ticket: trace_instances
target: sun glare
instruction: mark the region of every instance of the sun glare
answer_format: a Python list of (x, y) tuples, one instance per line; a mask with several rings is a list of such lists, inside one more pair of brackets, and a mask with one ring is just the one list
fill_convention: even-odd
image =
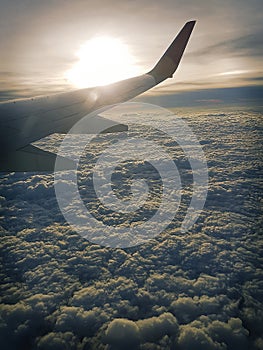
[(130, 52), (128, 46), (121, 41), (121, 40), (110, 37), (98, 37), (91, 39), (84, 43), (76, 54), (78, 60), (69, 71), (66, 72), (66, 77), (72, 85), (78, 88), (83, 88), (92, 86), (105, 85), (120, 80), (134, 76), (139, 74), (139, 68), (136, 64), (135, 59)]

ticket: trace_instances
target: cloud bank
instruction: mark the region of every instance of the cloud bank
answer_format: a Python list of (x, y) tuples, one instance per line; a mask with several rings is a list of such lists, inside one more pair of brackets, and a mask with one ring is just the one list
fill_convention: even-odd
[[(259, 201), (261, 194), (260, 173), (262, 165), (259, 154), (261, 149), (260, 114), (244, 111), (223, 111), (219, 113), (188, 113), (185, 117), (198, 136), (206, 154), (209, 168), (210, 184), (208, 196), (204, 211), (190, 233), (182, 234), (179, 229), (184, 207), (174, 221), (163, 233), (145, 245), (128, 249), (108, 249), (88, 242), (74, 232), (65, 221), (57, 205), (54, 191), (52, 174), (1, 174), (0, 214), (1, 218), (1, 319), (0, 328), (1, 346), (4, 350), (27, 349), (41, 350), (78, 349), (123, 349), (236, 350), (261, 350), (263, 345), (262, 272), (260, 258), (262, 243), (260, 236), (261, 225)], [(39, 142), (44, 146), (55, 149), (61, 140), (55, 135), (47, 145), (45, 140)], [(190, 190), (185, 187), (186, 205)]]

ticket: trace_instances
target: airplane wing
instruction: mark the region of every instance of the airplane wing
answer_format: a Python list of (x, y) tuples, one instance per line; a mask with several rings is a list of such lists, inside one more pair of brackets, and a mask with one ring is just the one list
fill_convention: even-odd
[[(35, 141), (54, 133), (67, 133), (75, 123), (88, 114), (102, 108), (129, 100), (148, 90), (168, 78), (172, 77), (178, 66), (196, 21), (191, 21), (186, 23), (172, 43), (152, 70), (145, 74), (109, 85), (83, 89), (58, 94), (8, 102), (0, 104), (0, 119), (1, 123), (0, 138), (0, 171), (53, 171), (56, 158), (56, 154), (44, 151), (30, 144)], [(96, 133), (96, 123), (103, 123), (109, 132), (127, 130), (125, 125), (113, 122), (99, 116), (92, 116), (86, 133)], [(72, 168), (71, 160), (65, 159), (65, 167)]]

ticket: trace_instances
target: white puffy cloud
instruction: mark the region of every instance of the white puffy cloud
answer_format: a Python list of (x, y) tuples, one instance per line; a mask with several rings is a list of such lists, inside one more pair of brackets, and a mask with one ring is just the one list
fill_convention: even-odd
[(166, 335), (176, 337), (178, 332), (179, 327), (176, 318), (170, 313), (164, 313), (157, 317), (153, 317), (146, 319), (135, 321), (124, 319), (114, 319), (108, 326), (106, 330), (104, 339), (105, 343), (111, 345), (115, 349), (123, 349), (128, 346), (128, 348), (134, 349), (138, 348), (140, 344), (149, 343), (154, 343), (160, 340)]
[(213, 321), (208, 327), (208, 332), (213, 339), (218, 342), (225, 344), (228, 349), (234, 349), (247, 350), (249, 347), (248, 337), (249, 333), (248, 330), (243, 327), (242, 322), (239, 318), (230, 318), (226, 324), (220, 321)]
[(129, 347), (135, 349), (139, 347), (140, 341), (139, 329), (135, 322), (125, 319), (114, 319), (109, 325), (106, 331), (105, 337), (104, 341), (111, 346), (112, 349), (120, 350)]
[(178, 345), (179, 349), (186, 350), (193, 350), (191, 349), (200, 350), (226, 350), (223, 348), (218, 344), (214, 343), (213, 341), (203, 330), (196, 328), (188, 326), (183, 326), (180, 333), (178, 340)]
[(36, 349), (43, 350), (68, 350), (76, 348), (77, 341), (73, 334), (74, 333), (69, 332), (61, 333), (50, 332), (38, 340), (36, 345)]
[(139, 329), (140, 335), (143, 342), (154, 342), (160, 339), (166, 335), (175, 336), (177, 335), (179, 327), (176, 318), (170, 313), (164, 313), (159, 316), (137, 321), (136, 323)]

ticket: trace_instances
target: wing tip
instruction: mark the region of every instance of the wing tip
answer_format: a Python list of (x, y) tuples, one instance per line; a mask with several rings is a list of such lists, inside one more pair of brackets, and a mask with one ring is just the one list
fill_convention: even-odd
[(187, 21), (181, 30), (158, 62), (152, 70), (148, 74), (153, 76), (157, 84), (170, 77), (172, 77), (177, 68), (178, 67), (194, 27), (196, 23), (196, 20)]
[(186, 21), (186, 25), (191, 24), (195, 25), (194, 24), (198, 21), (196, 20), (191, 20), (187, 22)]

